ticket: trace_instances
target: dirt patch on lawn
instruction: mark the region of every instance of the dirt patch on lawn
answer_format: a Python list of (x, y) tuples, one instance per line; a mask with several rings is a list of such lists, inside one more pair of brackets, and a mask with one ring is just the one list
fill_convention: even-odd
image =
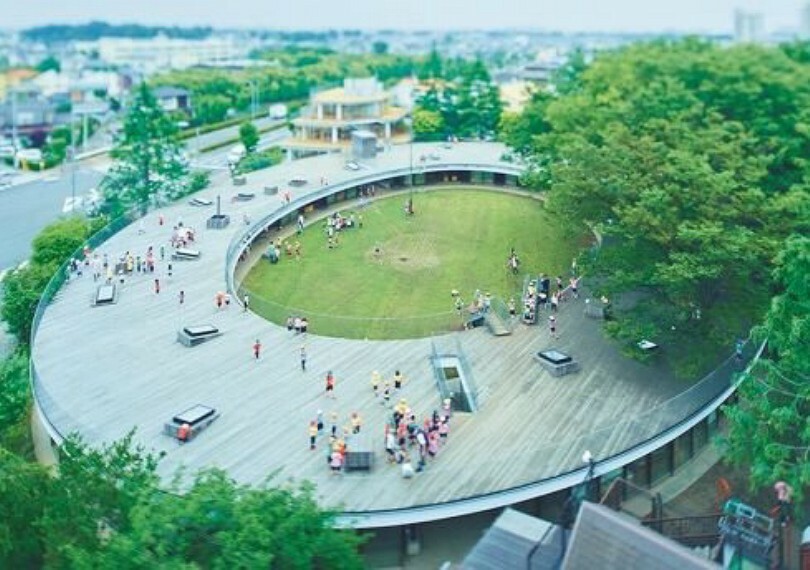
[(385, 242), (373, 246), (366, 254), (366, 259), (370, 262), (384, 264), (394, 269), (406, 272), (415, 272), (440, 266), (441, 261), (436, 248), (436, 237), (428, 233), (418, 235), (408, 235), (398, 236)]

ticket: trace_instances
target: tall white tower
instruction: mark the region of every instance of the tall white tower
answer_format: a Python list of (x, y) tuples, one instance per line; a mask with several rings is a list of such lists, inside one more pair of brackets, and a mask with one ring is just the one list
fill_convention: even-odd
[(763, 41), (765, 37), (764, 15), (762, 13), (748, 12), (740, 9), (736, 9), (734, 17), (735, 42), (740, 43), (753, 43)]

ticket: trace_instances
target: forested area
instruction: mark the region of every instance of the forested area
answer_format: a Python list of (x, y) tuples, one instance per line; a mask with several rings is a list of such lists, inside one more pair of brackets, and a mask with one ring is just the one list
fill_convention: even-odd
[(638, 339), (651, 338), (663, 346), (682, 376), (696, 378), (732, 352), (736, 339), (745, 338), (753, 328), (752, 342), (768, 341), (768, 352), (741, 382), (739, 403), (727, 406), (730, 430), (725, 443), (733, 461), (752, 465), (752, 482), (762, 487), (784, 478), (799, 492), (810, 482), (810, 241), (810, 47), (807, 43), (772, 47), (750, 45), (726, 47), (693, 39), (634, 45), (598, 57), (590, 66), (575, 60), (562, 70), (556, 93), (536, 93), (523, 114), (502, 120), (502, 136), (530, 165), (524, 183), (548, 195), (548, 206), (576, 226), (587, 225), (602, 239), (596, 254), (582, 256), (581, 265), (598, 293), (615, 301), (614, 319), (605, 328), (632, 352)]

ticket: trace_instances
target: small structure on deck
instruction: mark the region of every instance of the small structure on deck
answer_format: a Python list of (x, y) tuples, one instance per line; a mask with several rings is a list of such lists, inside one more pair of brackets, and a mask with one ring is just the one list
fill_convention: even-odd
[(217, 209), (216, 214), (212, 215), (207, 221), (206, 225), (208, 229), (223, 229), (229, 225), (230, 219), (228, 215), (221, 213), (221, 197), (217, 195)]
[(174, 416), (171, 421), (164, 424), (164, 434), (174, 437), (183, 443), (190, 441), (214, 422), (220, 415), (215, 408), (200, 404), (197, 404)]
[(580, 370), (580, 366), (571, 356), (553, 348), (537, 352), (535, 356), (536, 360), (553, 376), (558, 377), (577, 372)]
[(207, 198), (195, 197), (190, 200), (189, 203), (190, 205), (198, 207), (205, 207), (213, 205), (213, 201)]
[(209, 324), (204, 325), (188, 326), (178, 332), (177, 339), (180, 343), (188, 347), (192, 347), (217, 337), (223, 334), (218, 328)]
[(361, 438), (357, 435), (353, 435), (346, 454), (346, 459), (344, 467), (346, 472), (355, 471), (364, 471), (369, 472), (373, 469), (374, 463), (374, 454), (373, 449), (369, 441), (365, 438)]
[(376, 157), (377, 147), (377, 137), (375, 133), (367, 130), (356, 130), (351, 133), (352, 151), (353, 158), (358, 159), (371, 159)]
[(201, 256), (201, 251), (187, 248), (177, 248), (172, 254), (172, 259), (178, 261), (185, 261), (198, 260)]
[(118, 299), (118, 291), (115, 283), (110, 283), (106, 284), (98, 285), (92, 304), (94, 306), (101, 306), (115, 304)]
[(255, 193), (245, 192), (239, 192), (234, 196), (233, 201), (236, 202), (243, 202), (252, 200), (256, 197)]

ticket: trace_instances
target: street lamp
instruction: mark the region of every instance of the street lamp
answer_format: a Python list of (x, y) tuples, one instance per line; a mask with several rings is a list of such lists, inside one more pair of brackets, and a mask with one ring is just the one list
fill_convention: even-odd
[(259, 95), (259, 89), (257, 81), (252, 79), (247, 83), (250, 87), (251, 97), (250, 108), (251, 106), (251, 120), (255, 119), (258, 105)]

